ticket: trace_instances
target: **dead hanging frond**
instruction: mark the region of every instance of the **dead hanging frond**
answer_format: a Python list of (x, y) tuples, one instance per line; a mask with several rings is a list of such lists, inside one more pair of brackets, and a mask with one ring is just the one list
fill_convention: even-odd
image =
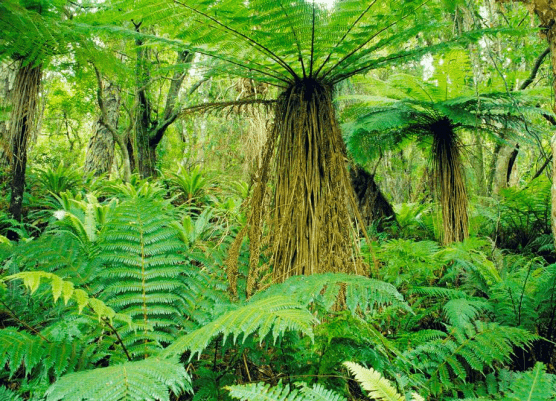
[[(295, 83), (279, 97), (272, 127), (263, 153), (261, 165), (255, 179), (254, 191), (250, 203), (249, 233), (250, 245), (250, 267), (247, 285), (247, 295), (251, 294), (262, 285), (261, 280), (271, 270), (271, 282), (281, 282), (293, 275), (306, 275), (329, 272), (365, 273), (363, 263), (359, 257), (356, 243), (357, 234), (349, 211), (357, 209), (346, 166), (345, 150), (332, 102), (332, 88), (310, 78)], [(274, 189), (268, 211), (264, 211), (265, 199), (270, 192), (269, 180), (273, 175)], [(261, 264), (260, 257), (263, 249), (268, 263)]]
[(242, 100), (256, 98), (264, 98), (268, 94), (269, 90), (269, 85), (262, 82), (255, 81), (250, 78), (239, 78), (236, 82), (235, 88), (238, 93), (236, 100)]
[(434, 175), (441, 203), (443, 222), (443, 235), (442, 240), (444, 244), (462, 241), (469, 236), (468, 217), (468, 202), (461, 153), (461, 143), (452, 123), (448, 118), (438, 118), (429, 125), (433, 143), (431, 151), (434, 170)]
[(276, 100), (263, 99), (257, 98), (249, 98), (251, 99), (246, 99), (230, 101), (216, 102), (209, 102), (185, 108), (179, 113), (179, 117), (184, 117), (191, 114), (198, 113), (216, 113), (223, 112), (228, 109), (234, 112), (240, 112), (244, 108), (250, 106), (261, 105), (267, 107), (271, 107), (276, 104)]

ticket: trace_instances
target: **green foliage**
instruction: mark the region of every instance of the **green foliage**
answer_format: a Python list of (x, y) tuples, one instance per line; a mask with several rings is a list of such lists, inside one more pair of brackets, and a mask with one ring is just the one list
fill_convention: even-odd
[(462, 384), (471, 375), (471, 371), (484, 372), (488, 369), (494, 369), (496, 363), (505, 363), (510, 360), (515, 347), (528, 347), (538, 336), (518, 328), (503, 326), (496, 323), (488, 323), (476, 320), (473, 324), (467, 324), (464, 328), (448, 327), (448, 334), (442, 334), (440, 338), (434, 339), (405, 352), (403, 362), (411, 370), (415, 369), (415, 378), (425, 381), (428, 393), (437, 396), (458, 384)]
[(244, 342), (248, 336), (256, 334), (261, 343), (270, 333), (275, 343), (284, 332), (290, 330), (300, 332), (313, 339), (313, 326), (315, 319), (311, 313), (296, 301), (282, 295), (273, 295), (257, 300), (248, 303), (222, 315), (203, 327), (193, 332), (178, 338), (160, 354), (166, 357), (182, 354), (189, 350), (191, 356), (200, 353), (208, 346), (212, 339), (222, 334), (224, 343), (230, 335), (234, 343), (241, 337)]
[(55, 341), (49, 340), (43, 336), (32, 335), (14, 328), (0, 329), (0, 364), (7, 367), (6, 372), (11, 378), (23, 370), (25, 376), (34, 379), (35, 385), (44, 380), (48, 383), (51, 378), (58, 378), (68, 372), (88, 368), (99, 360), (99, 354), (95, 355), (96, 348), (93, 343), (83, 342), (77, 342)]
[(504, 391), (506, 395), (502, 400), (509, 401), (546, 401), (556, 399), (556, 376), (546, 374), (546, 366), (541, 363), (536, 363), (533, 369), (527, 372), (510, 374), (512, 380), (508, 383), (508, 387)]
[(36, 167), (34, 173), (36, 180), (36, 184), (40, 188), (36, 191), (42, 194), (51, 193), (57, 195), (67, 191), (73, 192), (82, 184), (83, 180), (82, 175), (78, 169), (71, 165), (66, 166), (63, 161), (56, 166)]
[(9, 401), (23, 401), (23, 398), (22, 398), (13, 391), (3, 386), (1, 387), (0, 388), (0, 397), (2, 400)]
[(290, 389), (290, 385), (284, 385), (280, 382), (275, 387), (264, 383), (254, 383), (243, 385), (227, 386), (226, 389), (230, 392), (230, 396), (236, 399), (248, 401), (345, 401), (346, 399), (330, 390), (328, 390), (318, 384), (309, 387), (305, 384), (301, 384), (299, 389)]
[(176, 361), (153, 358), (149, 358), (144, 360), (135, 362), (129, 362), (109, 367), (70, 374), (63, 377), (50, 387), (46, 393), (47, 401), (111, 400), (116, 401), (170, 401), (170, 392), (176, 395), (191, 391), (190, 379), (183, 366)]
[(110, 321), (116, 317), (131, 324), (129, 317), (125, 315), (117, 315), (115, 311), (100, 300), (95, 298), (91, 298), (84, 290), (74, 288), (73, 282), (63, 280), (55, 274), (41, 271), (23, 272), (8, 276), (3, 281), (17, 280), (22, 279), (23, 283), (29, 290), (32, 294), (37, 291), (41, 283), (42, 279), (46, 280), (50, 285), (54, 302), (56, 302), (61, 297), (66, 305), (70, 299), (74, 301), (77, 307), (80, 314), (85, 307), (89, 307), (100, 319), (107, 319)]
[[(275, 284), (265, 291), (254, 295), (252, 300), (256, 300), (287, 293), (289, 297), (305, 306), (312, 304), (321, 307), (325, 311), (330, 311), (336, 306), (343, 304), (353, 313), (359, 312), (370, 313), (391, 304), (401, 309), (410, 310), (403, 297), (394, 286), (385, 282), (365, 277), (340, 273), (328, 273), (324, 274), (316, 274), (309, 276), (293, 276), (281, 284)], [(345, 295), (345, 300), (341, 298)]]
[(193, 206), (205, 203), (208, 199), (209, 190), (213, 183), (213, 180), (206, 173), (201, 170), (200, 165), (188, 171), (183, 168), (179, 174), (172, 174), (169, 181), (174, 190), (179, 193), (183, 197), (183, 201), (188, 205)]
[[(345, 362), (344, 364), (352, 374), (353, 374), (364, 390), (368, 391), (370, 397), (379, 401), (404, 401), (406, 398), (399, 394), (389, 381), (383, 377), (380, 373), (371, 368), (368, 369), (361, 366), (356, 363), (350, 362)], [(413, 392), (411, 400), (414, 401), (425, 401), (422, 397)]]
[(131, 355), (151, 355), (164, 344), (170, 343), (174, 337), (173, 332), (184, 323), (180, 311), (185, 309), (187, 301), (187, 287), (180, 278), (183, 272), (184, 257), (180, 254), (184, 244), (179, 240), (176, 230), (172, 228), (173, 220), (164, 209), (164, 204), (147, 198), (135, 197), (122, 202), (114, 209), (99, 235), (99, 257), (104, 263), (105, 267), (99, 272), (98, 281), (95, 285), (95, 292), (100, 292), (100, 298), (119, 313), (130, 316), (135, 324), (140, 326), (140, 333), (122, 330), (124, 341)]

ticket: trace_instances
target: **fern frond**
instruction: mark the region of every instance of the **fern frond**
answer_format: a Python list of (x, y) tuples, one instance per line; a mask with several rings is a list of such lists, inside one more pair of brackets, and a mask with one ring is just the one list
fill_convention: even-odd
[(492, 368), (495, 363), (504, 363), (508, 361), (516, 348), (528, 347), (538, 336), (522, 329), (498, 325), (497, 323), (488, 323), (477, 321), (461, 328), (457, 327), (451, 327), (448, 335), (444, 338), (430, 341), (404, 353), (405, 361), (412, 361), (412, 369), (420, 370), (426, 374), (428, 379), (427, 387), (433, 395), (439, 395), (446, 386), (453, 386), (454, 382), (465, 381), (471, 371), (483, 372), (486, 368)]
[(556, 398), (556, 376), (547, 374), (545, 365), (539, 362), (537, 362), (531, 371), (516, 374), (510, 386), (506, 399), (510, 400), (529, 401), (543, 401)]
[(283, 283), (273, 285), (268, 289), (253, 296), (251, 300), (262, 300), (267, 297), (280, 295), (286, 293), (293, 299), (305, 306), (315, 303), (329, 310), (338, 302), (340, 294), (345, 290), (345, 302), (348, 309), (353, 313), (357, 311), (372, 312), (389, 304), (410, 311), (409, 307), (401, 295), (393, 285), (382, 281), (361, 276), (338, 273), (326, 273), (324, 274), (315, 274), (308, 276), (294, 276), (289, 278)]
[(10, 377), (23, 368), (26, 376), (32, 373), (38, 377), (59, 377), (63, 374), (81, 368), (86, 368), (94, 362), (93, 351), (87, 342), (69, 342), (50, 341), (44, 337), (37, 336), (12, 328), (0, 329), (0, 366), (7, 366)]
[(170, 391), (177, 396), (185, 392), (192, 392), (190, 378), (182, 365), (178, 361), (153, 358), (149, 358), (136, 362), (130, 362), (109, 367), (74, 373), (64, 376), (52, 385), (45, 394), (47, 401), (73, 401), (92, 400), (115, 401), (170, 401)]
[(389, 381), (382, 376), (379, 372), (371, 368), (365, 368), (356, 363), (350, 362), (344, 362), (344, 364), (355, 377), (355, 378), (360, 384), (363, 389), (369, 392), (369, 397), (382, 401), (405, 401), (403, 396), (399, 394)]
[(251, 383), (243, 385), (226, 386), (225, 389), (229, 391), (232, 398), (248, 401), (346, 401), (345, 397), (325, 388), (318, 384), (309, 387), (302, 382), (299, 389), (290, 389), (289, 384), (283, 385), (281, 382), (274, 386), (264, 383)]
[(161, 355), (165, 357), (180, 355), (189, 350), (192, 356), (203, 351), (216, 336), (223, 334), (224, 340), (232, 335), (234, 343), (241, 335), (244, 339), (253, 334), (257, 334), (261, 342), (270, 333), (275, 341), (286, 331), (298, 331), (313, 339), (313, 331), (312, 326), (315, 322), (314, 316), (306, 309), (292, 298), (281, 295), (264, 298), (257, 301), (253, 301), (221, 316), (205, 326), (179, 338), (167, 348), (162, 351)]
[(114, 318), (127, 322), (131, 325), (131, 320), (126, 315), (118, 314), (99, 299), (91, 298), (84, 290), (75, 288), (73, 283), (69, 281), (63, 280), (55, 274), (41, 271), (35, 271), (33, 272), (23, 272), (5, 277), (2, 281), (23, 280), (23, 284), (28, 288), (31, 294), (35, 293), (44, 279), (50, 286), (54, 303), (61, 297), (66, 305), (71, 299), (75, 302), (78, 308), (78, 312), (81, 313), (85, 307), (89, 307), (100, 319), (107, 318), (111, 323)]
[(0, 399), (4, 400), (5, 401), (23, 401), (23, 398), (11, 390), (1, 385), (0, 390)]
[(481, 313), (492, 310), (492, 305), (487, 300), (475, 298), (473, 299), (466, 299), (461, 298), (457, 299), (452, 299), (444, 304), (443, 309), (449, 324), (456, 327), (462, 327), (476, 320)]
[(132, 355), (151, 355), (174, 338), (175, 334), (184, 321), (183, 312), (187, 307), (188, 288), (187, 283), (183, 276), (186, 259), (180, 252), (186, 249), (180, 240), (178, 232), (173, 226), (171, 211), (166, 211), (166, 205), (150, 198), (152, 189), (148, 185), (144, 184), (137, 189), (133, 186), (129, 187), (131, 198), (125, 200), (115, 207), (99, 235), (99, 251), (98, 258), (104, 262), (104, 267), (94, 285), (95, 292), (99, 293), (99, 298), (119, 313), (130, 316), (133, 322), (141, 327), (141, 336), (125, 330), (123, 339)]

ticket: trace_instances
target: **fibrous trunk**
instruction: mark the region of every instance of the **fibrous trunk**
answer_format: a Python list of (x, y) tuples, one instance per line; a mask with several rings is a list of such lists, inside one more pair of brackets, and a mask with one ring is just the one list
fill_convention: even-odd
[(15, 220), (20, 221), (22, 212), (22, 204), (25, 181), (25, 171), (27, 160), (27, 149), (29, 139), (36, 123), (36, 116), (39, 90), (41, 79), (41, 65), (35, 65), (27, 64), (20, 67), (17, 74), (14, 86), (12, 109), (12, 113), (10, 123), (10, 146), (12, 161), (12, 171), (11, 194), (9, 212)]
[[(94, 132), (89, 142), (87, 150), (84, 169), (86, 173), (93, 173), (97, 176), (102, 174), (109, 173), (113, 165), (115, 148), (115, 142), (113, 134), (102, 122), (100, 117), (95, 124), (94, 128)], [(107, 123), (114, 127), (118, 125), (120, 102), (119, 88), (109, 82), (105, 87), (105, 92), (107, 96), (105, 102), (107, 117)]]
[(355, 165), (350, 171), (351, 182), (354, 190), (358, 207), (364, 224), (367, 226), (374, 224), (378, 230), (382, 230), (385, 221), (389, 221), (396, 222), (396, 218), (395, 213), (391, 205), (381, 191), (374, 179), (374, 174), (369, 173), (359, 165)]
[[(345, 149), (332, 104), (332, 88), (309, 78), (294, 83), (279, 97), (273, 126), (266, 145), (251, 201), (250, 234), (250, 269), (247, 286), (248, 295), (258, 287), (266, 274), (274, 282), (281, 282), (291, 276), (330, 272), (363, 273), (363, 266), (358, 257), (355, 242), (355, 231), (349, 209), (356, 209), (353, 192), (346, 167)], [(267, 258), (267, 264), (261, 264), (259, 260), (262, 248)], [(268, 186), (272, 175), (274, 188), (272, 193)], [(229, 269), (233, 288), (233, 276), (235, 268)], [(270, 204), (265, 213), (265, 202)], [(266, 221), (268, 233), (264, 232)]]
[(432, 128), (433, 136), (433, 146), (432, 151), (434, 167), (434, 174), (437, 180), (438, 190), (440, 194), (440, 203), (442, 208), (443, 226), (443, 232), (442, 239), (444, 244), (448, 244), (462, 241), (468, 237), (468, 203), (465, 185), (462, 161), (460, 151), (460, 143), (457, 135), (454, 131), (453, 127), (448, 119), (441, 119), (436, 122)]

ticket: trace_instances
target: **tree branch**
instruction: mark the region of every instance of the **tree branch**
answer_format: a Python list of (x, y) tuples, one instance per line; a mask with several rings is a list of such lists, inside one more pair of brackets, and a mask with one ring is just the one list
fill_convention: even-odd
[(534, 65), (529, 77), (523, 82), (519, 89), (520, 90), (525, 90), (534, 80), (545, 58), (550, 52), (550, 48), (547, 48), (537, 59)]

